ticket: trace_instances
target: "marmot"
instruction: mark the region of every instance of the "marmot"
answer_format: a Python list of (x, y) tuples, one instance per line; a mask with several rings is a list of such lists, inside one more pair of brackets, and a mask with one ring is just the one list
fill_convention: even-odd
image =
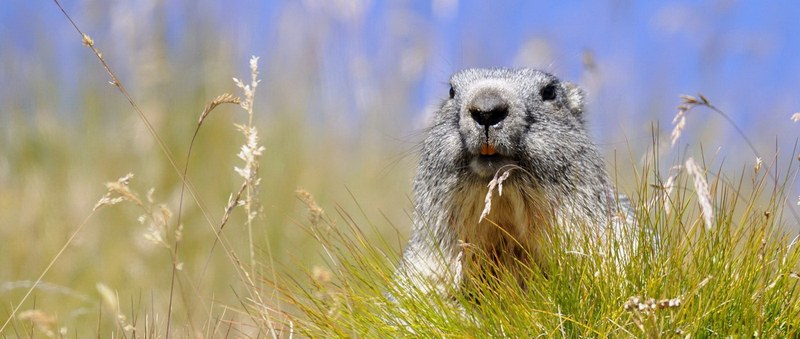
[[(468, 69), (457, 72), (450, 79), (449, 98), (445, 99), (436, 113), (421, 148), (421, 155), (413, 187), (415, 213), (412, 233), (397, 274), (423, 292), (433, 288), (443, 292), (462, 283), (470, 274), (471, 253), (481, 253), (500, 265), (524, 264), (541, 259), (548, 232), (564, 232), (580, 224), (597, 230), (597, 240), (607, 239), (605, 230), (621, 223), (614, 216), (630, 217), (628, 205), (620, 207), (620, 199), (611, 183), (600, 154), (586, 131), (584, 119), (584, 94), (580, 88), (543, 71), (526, 69)], [(508, 169), (511, 173), (503, 183), (502, 195), (494, 194), (488, 215), (482, 216), (489, 182)]]

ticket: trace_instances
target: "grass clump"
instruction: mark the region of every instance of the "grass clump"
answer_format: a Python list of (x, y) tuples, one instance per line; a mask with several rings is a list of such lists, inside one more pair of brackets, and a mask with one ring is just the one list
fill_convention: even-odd
[[(623, 337), (657, 337), (679, 335), (727, 335), (781, 337), (797, 335), (800, 328), (800, 301), (798, 291), (800, 254), (797, 237), (784, 232), (785, 189), (793, 171), (788, 171), (780, 183), (766, 173), (776, 170), (759, 164), (747, 181), (742, 174), (738, 181), (727, 180), (720, 171), (709, 174), (690, 157), (667, 181), (662, 181), (655, 162), (650, 162), (648, 172), (638, 178), (638, 188), (634, 195), (636, 227), (620, 241), (608, 246), (579, 239), (597, 239), (596, 233), (575, 236), (557, 232), (551, 233), (550, 252), (541, 266), (526, 267), (524, 287), (517, 283), (517, 275), (501, 267), (492, 267), (498, 273), (486, 279), (468, 282), (467, 287), (442, 294), (403, 290), (394, 280), (392, 266), (398, 259), (396, 254), (386, 254), (387, 247), (368, 242), (354, 223), (342, 227), (326, 222), (308, 227), (326, 249), (329, 260), (327, 269), (316, 268), (308, 274), (308, 281), (283, 282), (283, 298), (298, 311), (290, 315), (295, 330), (311, 337), (335, 335), (339, 336), (504, 337), (558, 336)], [(628, 260), (610, 260), (621, 251), (632, 254)], [(478, 255), (476, 265), (492, 265), (490, 261)]]

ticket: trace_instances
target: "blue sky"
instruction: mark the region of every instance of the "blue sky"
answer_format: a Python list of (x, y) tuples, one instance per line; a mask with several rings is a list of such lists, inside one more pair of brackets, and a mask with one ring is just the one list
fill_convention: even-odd
[[(377, 84), (378, 91), (407, 67), (413, 77), (405, 80), (413, 93), (406, 114), (416, 117), (424, 116), (445, 92), (448, 74), (462, 67), (537, 67), (583, 85), (589, 93), (592, 131), (605, 143), (615, 144), (627, 139), (647, 140), (651, 123), (656, 121), (667, 131), (681, 94), (703, 93), (734, 119), (762, 147), (774, 145), (776, 136), (785, 144), (792, 144), (800, 133), (787, 117), (800, 110), (800, 3), (793, 1), (596, 1), (592, 2), (498, 1), (320, 1), (153, 1), (63, 1), (66, 8), (109, 55), (118, 57), (112, 61), (124, 65), (127, 50), (147, 39), (119, 38), (120, 26), (129, 25), (137, 35), (152, 33), (151, 23), (163, 23), (172, 62), (191, 62), (191, 42), (208, 38), (197, 26), (214, 32), (228, 58), (244, 66), (249, 55), (258, 55), (275, 72), (294, 70), (305, 65), (291, 59), (314, 55), (313, 93), (318, 107), (333, 107), (331, 100), (341, 101), (341, 95), (348, 96), (338, 112), (351, 120), (365, 114), (356, 94), (339, 93), (345, 89)], [(82, 73), (94, 66), (69, 25), (51, 1), (12, 0), (0, 2), (0, 61), (14, 68), (1, 83), (0, 99), (13, 102), (32, 88), (32, 79), (44, 72), (55, 79), (67, 107)], [(706, 128), (720, 129), (714, 136), (720, 144), (738, 148), (741, 140), (722, 121), (709, 114), (699, 114), (688, 123), (699, 130), (686, 132), (702, 134)], [(586, 54), (591, 55), (598, 72), (588, 76), (583, 61)], [(361, 66), (370, 71), (370, 81), (358, 83), (357, 75)], [(201, 69), (172, 63), (172, 68)]]

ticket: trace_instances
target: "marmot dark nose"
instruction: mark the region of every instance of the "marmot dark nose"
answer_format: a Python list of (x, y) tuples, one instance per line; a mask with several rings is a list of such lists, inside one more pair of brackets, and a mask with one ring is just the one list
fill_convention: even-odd
[(500, 96), (500, 94), (495, 91), (481, 91), (475, 95), (469, 103), (468, 109), (472, 117), (479, 125), (486, 126), (492, 126), (502, 121), (508, 114), (509, 105), (507, 101)]

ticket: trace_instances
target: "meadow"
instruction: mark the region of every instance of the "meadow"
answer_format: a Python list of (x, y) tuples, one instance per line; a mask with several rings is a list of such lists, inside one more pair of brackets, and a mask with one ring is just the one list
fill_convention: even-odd
[[(332, 95), (311, 84), (333, 80), (315, 78), (314, 68), (287, 76), (280, 67), (303, 69), (309, 59), (285, 60), (286, 56), (234, 60), (206, 41), (171, 52), (167, 37), (127, 58), (128, 51), (112, 45), (112, 34), (97, 38), (77, 20), (63, 43), (85, 46), (81, 61), (73, 61), (75, 88), (48, 81), (46, 68), (33, 88), (8, 89), (32, 99), (7, 105), (0, 146), (0, 234), (2, 257), (0, 268), (0, 335), (7, 337), (480, 337), (577, 337), (644, 337), (725, 335), (791, 337), (800, 331), (798, 226), (796, 180), (800, 162), (794, 140), (750, 139), (714, 100), (698, 94), (674, 98), (673, 122), (645, 126), (646, 134), (630, 143), (601, 143), (614, 180), (636, 205), (638, 226), (628, 241), (601, 248), (595, 243), (580, 243), (576, 252), (570, 235), (553, 235), (554, 249), (545, 265), (531, 268), (526, 290), (501, 272), (496, 279), (477, 283), (481, 303), (459, 295), (454, 299), (399, 290), (391, 278), (411, 226), (411, 179), (424, 123), (402, 112), (414, 111), (412, 82), (373, 82), (341, 90), (362, 92), (361, 100), (319, 102), (318, 96)], [(713, 144), (719, 130), (728, 130), (743, 148), (732, 161), (703, 145)], [(622, 249), (635, 254), (624, 265), (607, 260)], [(708, 134), (687, 132), (701, 122), (715, 124)], [(332, 102), (342, 114), (332, 115), (318, 106)], [(783, 120), (800, 129), (800, 124), (788, 113)], [(380, 111), (384, 114), (360, 115), (351, 112)], [(362, 77), (376, 79), (386, 74), (376, 72)], [(386, 297), (387, 290), (400, 298), (395, 302)], [(205, 72), (188, 72), (196, 64)]]

